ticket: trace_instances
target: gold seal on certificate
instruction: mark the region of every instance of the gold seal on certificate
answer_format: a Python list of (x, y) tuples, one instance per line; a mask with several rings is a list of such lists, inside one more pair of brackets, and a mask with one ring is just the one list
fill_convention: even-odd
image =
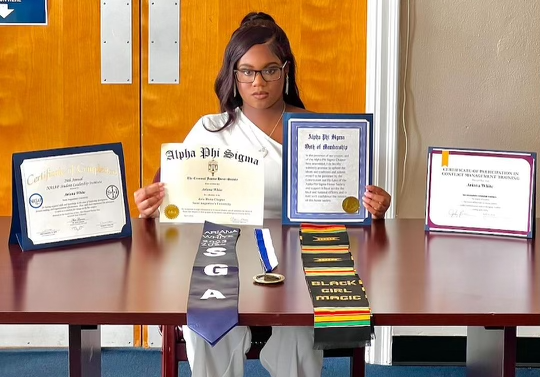
[(179, 210), (177, 206), (173, 204), (170, 204), (165, 207), (164, 213), (167, 218), (172, 220), (177, 218), (179, 214)]
[(346, 198), (345, 198), (342, 203), (342, 207), (345, 212), (350, 214), (357, 213), (360, 207), (360, 203), (358, 199), (356, 197), (350, 196)]
[(191, 145), (171, 143), (162, 145), (161, 154), (161, 180), (165, 185), (165, 196), (161, 207), (160, 216), (160, 222), (191, 223), (202, 223), (209, 221), (222, 224), (249, 225), (262, 225), (264, 209), (264, 163), (262, 155), (259, 151), (248, 149), (240, 149), (224, 146)]
[(535, 225), (536, 153), (440, 148), (430, 147), (428, 154), (427, 192), (426, 209), (426, 230), (433, 231), (464, 233), (475, 233), (532, 238)]

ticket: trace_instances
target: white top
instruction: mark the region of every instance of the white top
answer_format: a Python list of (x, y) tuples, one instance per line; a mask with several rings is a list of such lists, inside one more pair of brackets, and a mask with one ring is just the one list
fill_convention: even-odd
[(184, 143), (204, 145), (212, 145), (227, 146), (239, 148), (246, 147), (253, 148), (259, 150), (265, 148), (268, 152), (264, 159), (265, 198), (264, 209), (264, 218), (281, 218), (282, 196), (282, 146), (267, 135), (245, 116), (241, 110), (236, 108), (237, 120), (223, 130), (215, 132), (207, 131), (221, 129), (224, 125), (228, 117), (227, 113), (207, 115), (202, 117), (195, 125), (185, 139)]

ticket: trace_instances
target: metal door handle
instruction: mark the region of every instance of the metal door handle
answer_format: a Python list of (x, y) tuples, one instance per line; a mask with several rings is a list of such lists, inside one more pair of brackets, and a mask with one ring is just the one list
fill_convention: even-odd
[(148, 57), (148, 84), (179, 84), (180, 76), (180, 0), (149, 0), (149, 24)]

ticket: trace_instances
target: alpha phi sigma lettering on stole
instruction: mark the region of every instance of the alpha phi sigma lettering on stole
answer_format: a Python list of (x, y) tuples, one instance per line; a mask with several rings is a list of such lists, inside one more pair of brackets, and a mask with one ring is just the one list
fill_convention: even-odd
[(187, 309), (187, 326), (206, 340), (212, 347), (238, 323), (238, 299), (239, 287), (238, 264), (236, 252), (236, 243), (240, 233), (240, 229), (220, 225), (205, 221), (198, 250), (192, 272)]

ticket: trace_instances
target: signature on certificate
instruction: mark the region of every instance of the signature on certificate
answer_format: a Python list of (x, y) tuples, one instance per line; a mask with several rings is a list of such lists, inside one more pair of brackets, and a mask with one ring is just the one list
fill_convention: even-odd
[(99, 223), (99, 227), (102, 229), (112, 228), (115, 224), (115, 222), (113, 221), (102, 221)]
[(231, 223), (238, 224), (243, 224), (248, 223), (249, 219), (245, 217), (239, 217), (231, 216), (230, 219)]
[(56, 235), (57, 234), (59, 230), (57, 229), (45, 229), (40, 232), (38, 232), (39, 235), (43, 237), (47, 237)]
[(86, 219), (81, 217), (75, 217), (77, 218), (72, 218), (70, 222), (71, 228), (73, 230), (78, 232), (79, 231), (83, 229), (87, 223)]
[(474, 215), (465, 210), (461, 209), (450, 209), (448, 212), (449, 217), (454, 218), (472, 217), (476, 217)]

